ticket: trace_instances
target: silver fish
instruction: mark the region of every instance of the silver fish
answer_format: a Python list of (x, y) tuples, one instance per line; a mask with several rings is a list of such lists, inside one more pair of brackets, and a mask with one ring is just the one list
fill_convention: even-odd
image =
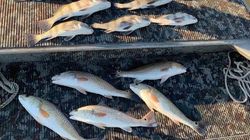
[(117, 77), (122, 77), (135, 78), (137, 82), (141, 82), (145, 80), (156, 80), (161, 79), (161, 84), (163, 83), (169, 78), (176, 75), (181, 74), (186, 72), (186, 68), (182, 65), (178, 63), (174, 62), (161, 62), (159, 63), (151, 64), (137, 68), (133, 70), (129, 71), (118, 71), (117, 73)]
[(80, 1), (73, 2), (69, 4), (65, 5), (61, 7), (55, 12), (54, 16), (48, 19), (44, 20), (38, 22), (39, 27), (44, 30), (47, 30), (51, 28), (54, 24), (56, 22), (60, 20), (66, 20), (72, 17), (82, 16), (82, 17), (86, 18), (96, 12), (107, 9), (111, 7), (111, 3), (109, 1), (105, 0), (78, 0)]
[(93, 33), (94, 31), (91, 27), (84, 23), (77, 21), (69, 21), (67, 22), (61, 23), (53, 27), (53, 28), (46, 32), (38, 35), (29, 35), (28, 38), (28, 46), (33, 46), (42, 40), (46, 40), (47, 41), (53, 39), (57, 37), (64, 37), (65, 41), (68, 41), (74, 38), (75, 36), (80, 35), (88, 35)]
[(130, 10), (143, 9), (150, 8), (154, 8), (159, 6), (164, 5), (171, 2), (173, 0), (133, 0), (132, 2), (126, 3), (117, 3), (113, 4), (115, 5), (115, 7), (122, 9), (126, 8), (126, 9)]
[(136, 100), (136, 95), (126, 91), (119, 90), (114, 87), (110, 84), (102, 79), (92, 74), (82, 72), (72, 71), (68, 71), (70, 72), (65, 72), (60, 74), (53, 77), (52, 78), (52, 83), (59, 85), (60, 85), (73, 88), (84, 94), (87, 94), (86, 91), (89, 92), (101, 95), (108, 98), (112, 99), (113, 95), (115, 97), (129, 98), (128, 99)]
[(154, 115), (154, 112), (150, 112), (141, 119), (136, 119), (124, 113), (114, 109), (108, 107), (95, 105), (90, 105), (92, 106), (85, 106), (71, 112), (70, 113), (70, 119), (79, 121), (94, 125), (97, 127), (104, 129), (108, 127), (120, 128), (126, 131), (131, 133), (132, 132), (132, 128), (130, 127), (156, 127), (157, 125)]
[(163, 15), (159, 17), (155, 18), (150, 18), (150, 19), (152, 23), (156, 23), (160, 25), (177, 26), (183, 26), (197, 23), (198, 21), (198, 19), (193, 16), (186, 13), (178, 12), (178, 13), (166, 15)]
[(42, 125), (47, 127), (55, 132), (63, 138), (67, 140), (84, 140), (78, 133), (73, 126), (65, 116), (58, 110), (56, 106), (49, 102), (40, 98), (32, 96), (20, 95), (19, 94), (18, 100), (19, 98), (19, 101), (22, 105), (35, 120)]
[(104, 29), (106, 33), (119, 32), (124, 32), (128, 34), (129, 34), (136, 30), (137, 29), (145, 27), (150, 25), (151, 22), (150, 22), (149, 18), (135, 15), (130, 15), (128, 16), (124, 16), (117, 19), (109, 22), (107, 23), (101, 23), (103, 24), (98, 23), (94, 23), (92, 26), (93, 28)]
[(195, 122), (186, 117), (175, 105), (160, 92), (154, 88), (150, 86), (143, 84), (130, 84), (130, 89), (138, 95), (146, 104), (152, 111), (155, 110), (161, 113), (169, 118), (174, 122), (179, 125), (180, 125), (180, 123), (184, 124), (188, 126), (197, 132), (198, 134), (203, 135), (204, 135), (206, 131), (202, 125), (197, 122)]

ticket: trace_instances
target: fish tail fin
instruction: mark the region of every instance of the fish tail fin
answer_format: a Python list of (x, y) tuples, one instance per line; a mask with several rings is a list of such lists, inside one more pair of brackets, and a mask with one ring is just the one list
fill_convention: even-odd
[(39, 35), (35, 35), (29, 34), (31, 35), (28, 35), (27, 39), (28, 37), (28, 46), (31, 47), (38, 43), (40, 40), (41, 42), (41, 39)]
[(93, 28), (102, 29), (107, 29), (107, 25), (105, 24), (95, 23), (91, 25)]
[(140, 101), (140, 98), (135, 94), (129, 91), (124, 91), (126, 94), (125, 98), (129, 99), (133, 101), (138, 102)]
[(148, 122), (148, 127), (157, 127), (157, 123), (155, 118), (154, 111), (151, 111), (149, 112), (141, 119)]
[(193, 128), (199, 135), (204, 136), (206, 132), (206, 129), (204, 124), (197, 122), (195, 122), (195, 126)]
[(43, 30), (48, 30), (53, 26), (54, 22), (52, 22), (52, 18), (47, 19), (43, 20), (42, 20), (38, 22), (38, 27)]
[(119, 77), (118, 78), (122, 77), (122, 71), (118, 71), (115, 73), (115, 77)]

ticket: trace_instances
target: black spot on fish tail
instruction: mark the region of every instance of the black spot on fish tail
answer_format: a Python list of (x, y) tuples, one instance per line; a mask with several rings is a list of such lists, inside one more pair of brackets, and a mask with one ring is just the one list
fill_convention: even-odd
[(195, 122), (196, 125), (194, 129), (199, 135), (204, 136), (206, 133), (206, 129), (205, 124), (199, 123), (200, 122)]
[(49, 30), (53, 25), (50, 24), (48, 20), (42, 20), (38, 22), (38, 27), (43, 30)]
[(27, 36), (28, 42), (27, 41), (28, 47), (32, 47), (36, 45), (34, 44), (37, 44), (39, 42), (36, 38), (36, 35), (33, 35), (31, 34)]

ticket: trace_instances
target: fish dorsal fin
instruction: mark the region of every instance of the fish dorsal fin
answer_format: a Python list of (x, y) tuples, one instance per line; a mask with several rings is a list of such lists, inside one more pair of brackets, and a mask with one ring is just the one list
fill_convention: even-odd
[(167, 75), (165, 75), (161, 77), (160, 85), (161, 84), (162, 84), (166, 81), (168, 81), (166, 80), (170, 77)]
[(75, 36), (67, 36), (69, 37), (64, 37), (64, 41), (68, 41), (72, 40)]
[(130, 127), (123, 127), (125, 128), (120, 128), (127, 132), (131, 133), (132, 132), (132, 128)]
[(97, 123), (99, 124), (92, 124), (99, 128), (104, 129), (105, 129), (106, 125), (102, 123)]
[(121, 26), (119, 27), (125, 30), (127, 30), (133, 26), (133, 23), (126, 21), (122, 21), (124, 22), (121, 22), (119, 26)]
[(87, 93), (85, 89), (81, 88), (76, 88), (76, 90), (77, 90), (81, 93), (85, 95), (87, 95)]
[(49, 117), (49, 113), (44, 109), (43, 105), (40, 105), (39, 111), (42, 117), (44, 118), (48, 118)]

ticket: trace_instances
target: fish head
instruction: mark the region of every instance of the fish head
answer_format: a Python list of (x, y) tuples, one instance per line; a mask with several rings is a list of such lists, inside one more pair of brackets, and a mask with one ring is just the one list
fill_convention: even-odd
[(72, 87), (76, 86), (77, 82), (78, 84), (76, 76), (76, 72), (70, 71), (69, 72), (65, 72), (58, 75), (53, 76), (52, 79), (52, 83), (55, 84), (63, 86)]
[(187, 68), (181, 64), (177, 63), (172, 63), (172, 68), (171, 66), (170, 71), (174, 72), (173, 73), (173, 75), (182, 74), (187, 72)]
[(132, 83), (134, 84), (130, 84), (130, 89), (136, 94), (140, 97), (142, 98), (144, 93), (146, 93), (150, 91), (151, 89), (151, 87), (147, 85), (143, 84), (142, 84)]
[(70, 112), (70, 119), (75, 120), (81, 121), (88, 120), (92, 119), (94, 116), (94, 110), (90, 108), (87, 106), (86, 107), (82, 107), (78, 109), (74, 110)]
[(84, 34), (93, 34), (94, 30), (88, 25), (84, 23), (80, 22), (81, 23), (77, 23), (79, 24), (77, 25), (79, 29), (79, 31), (83, 33)]
[(38, 114), (39, 114), (39, 109), (42, 103), (42, 100), (40, 98), (32, 96), (23, 95), (19, 95), (18, 98), (19, 101), (22, 105), (31, 115)]
[[(175, 19), (182, 19), (182, 22), (179, 23), (182, 25), (187, 25), (194, 24), (198, 22), (198, 19), (195, 17), (191, 15), (186, 13), (185, 13), (180, 12), (176, 13), (174, 17), (175, 17)], [(178, 20), (175, 21), (177, 22)]]

